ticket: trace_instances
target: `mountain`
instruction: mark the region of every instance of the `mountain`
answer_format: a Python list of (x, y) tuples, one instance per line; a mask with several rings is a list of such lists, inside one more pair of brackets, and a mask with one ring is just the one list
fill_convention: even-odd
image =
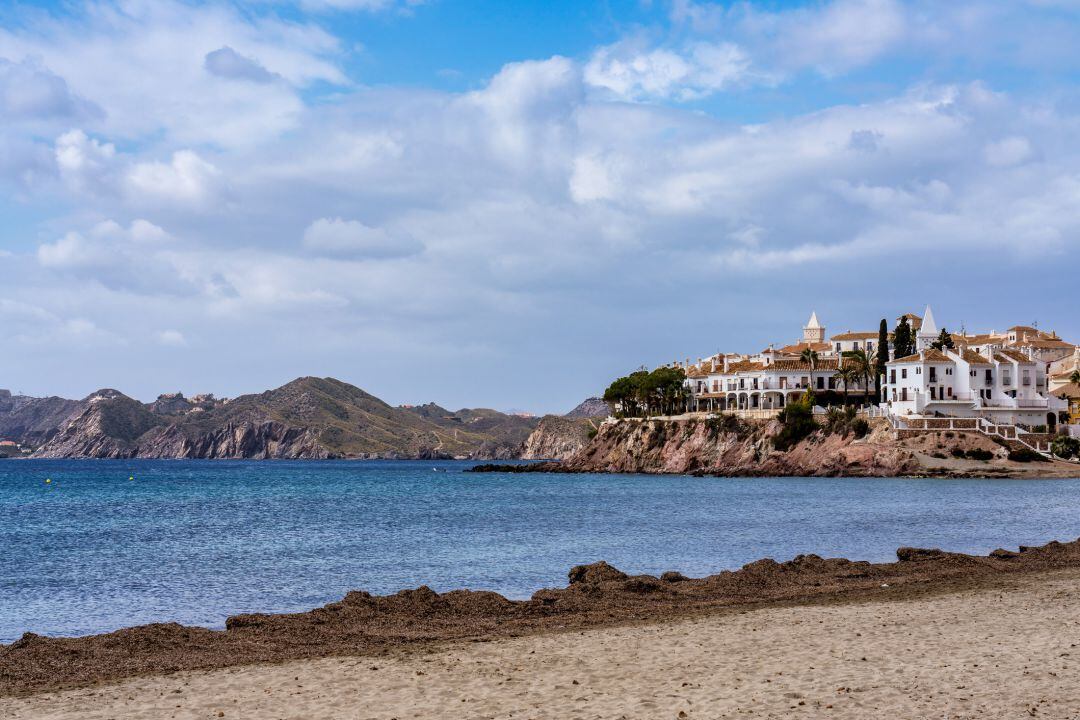
[[(274, 390), (226, 400), (201, 395), (189, 400), (178, 393), (162, 396), (147, 405), (113, 390), (102, 390), (81, 401), (67, 401), (68, 415), (55, 411), (56, 426), (44, 432), (33, 457), (160, 458), (413, 458), (454, 457), (506, 459), (516, 457), (537, 421), (484, 409), (449, 411), (433, 404), (410, 408), (395, 408), (355, 386), (330, 378), (302, 377)], [(16, 423), (6, 415), (27, 414), (19, 409), (7, 414), (0, 409), (0, 428)], [(46, 424), (43, 413), (37, 426)]]
[(605, 418), (612, 414), (612, 408), (604, 399), (597, 397), (592, 397), (585, 400), (572, 410), (564, 415), (564, 417), (573, 419), (594, 418)]
[(55, 435), (66, 422), (81, 411), (83, 407), (80, 401), (64, 399), (58, 397), (36, 398), (13, 394), (8, 390), (0, 389), (0, 440), (11, 440), (18, 443), (35, 447), (42, 444)]

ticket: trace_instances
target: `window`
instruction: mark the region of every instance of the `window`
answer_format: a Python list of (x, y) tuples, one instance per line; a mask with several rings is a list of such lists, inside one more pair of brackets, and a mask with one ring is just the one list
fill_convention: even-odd
[(836, 346), (835, 349), (837, 353), (840, 353), (841, 351), (841, 344), (840, 342), (836, 342)]
[(817, 389), (822, 390), (824, 389), (824, 378), (822, 377), (818, 377), (817, 380)]
[(916, 367), (915, 372), (916, 375), (921, 375), (922, 366), (919, 367)]
[(902, 367), (901, 372), (901, 376), (902, 380), (907, 378), (907, 369)]
[(952, 368), (950, 367), (946, 367), (945, 372), (946, 375), (952, 375)]
[(896, 371), (897, 370), (894, 369), (890, 370), (890, 384), (895, 384), (896, 382)]

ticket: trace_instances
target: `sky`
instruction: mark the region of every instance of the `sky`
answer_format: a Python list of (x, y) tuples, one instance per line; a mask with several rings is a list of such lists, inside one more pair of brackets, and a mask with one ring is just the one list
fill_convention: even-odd
[(979, 331), (1030, 323), (1080, 341), (1076, 295), (1080, 221), (1080, 58), (1080, 0), (725, 2), (686, 0), (263, 0), (200, 2), (165, 0), (0, 2), (0, 386), (29, 394), (80, 397), (109, 386), (144, 400), (172, 391), (230, 396), (273, 388), (301, 375), (334, 376), (390, 401), (562, 413), (635, 368), (794, 341), (813, 310), (830, 332), (876, 329), (879, 320), (932, 305), (939, 325)]

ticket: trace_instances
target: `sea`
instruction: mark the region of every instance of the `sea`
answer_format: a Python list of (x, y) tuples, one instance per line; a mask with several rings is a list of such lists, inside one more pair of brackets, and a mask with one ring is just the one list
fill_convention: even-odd
[(337, 600), (354, 588), (381, 594), (426, 585), (438, 591), (464, 588), (493, 590), (511, 598), (527, 598), (539, 588), (564, 586), (570, 567), (603, 559), (631, 574), (678, 570), (689, 576), (705, 576), (768, 556), (782, 562), (802, 553), (876, 561), (894, 561), (896, 547), (907, 545), (976, 553), (1080, 537), (1080, 480), (772, 478), (724, 478), (614, 474), (476, 474), (463, 472), (474, 463), (446, 461), (316, 461), (0, 460), (0, 643), (10, 643), (27, 631), (50, 636), (78, 636), (154, 622), (175, 622), (221, 629), (229, 614), (303, 611)]

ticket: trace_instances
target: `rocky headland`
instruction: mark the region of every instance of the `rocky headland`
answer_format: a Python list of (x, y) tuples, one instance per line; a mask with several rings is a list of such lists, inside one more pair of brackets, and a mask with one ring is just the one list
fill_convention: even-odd
[(475, 471), (665, 473), (752, 477), (756, 476), (963, 477), (1080, 477), (1080, 465), (1065, 461), (1021, 462), (1010, 459), (1010, 447), (1005, 443), (976, 432), (938, 431), (897, 438), (885, 419), (871, 420), (866, 435), (821, 427), (787, 449), (778, 449), (777, 437), (782, 428), (779, 420), (742, 420), (729, 415), (710, 418), (612, 420), (601, 424), (595, 434), (580, 450), (560, 461), (519, 465), (478, 465)]

